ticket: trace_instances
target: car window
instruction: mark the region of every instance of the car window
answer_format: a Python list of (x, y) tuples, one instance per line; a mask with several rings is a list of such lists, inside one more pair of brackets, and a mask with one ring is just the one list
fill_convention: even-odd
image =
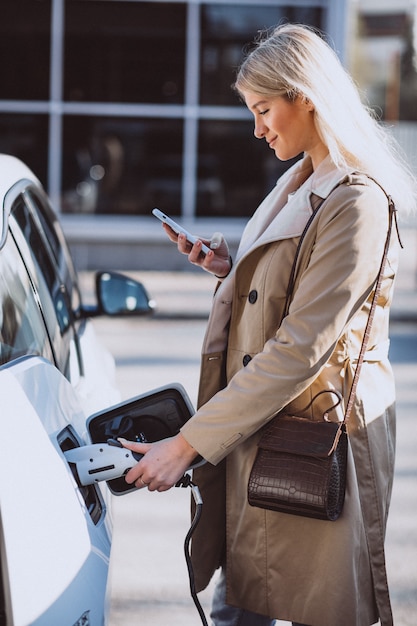
[(9, 218), (9, 227), (18, 246), (24, 263), (34, 285), (35, 290), (39, 292), (39, 297), (42, 313), (53, 348), (56, 366), (70, 379), (69, 369), (70, 365), (69, 360), (71, 347), (74, 343), (74, 330), (72, 322), (72, 315), (68, 292), (60, 277), (49, 247), (45, 242), (40, 225), (26, 203), (23, 195), (19, 194), (12, 205)]
[(17, 248), (13, 239), (9, 237), (1, 252), (0, 293), (0, 363), (4, 364), (20, 356), (31, 354), (41, 355), (53, 362), (53, 356), (48, 336), (35, 295), (28, 275), (22, 262)]
[(40, 235), (39, 229), (34, 224), (33, 216), (31, 215), (22, 195), (19, 195), (13, 204), (11, 214), (16, 220), (39, 266), (46, 281), (48, 288), (52, 290), (56, 281), (55, 273), (53, 265), (49, 255), (45, 250), (45, 246)]
[(44, 234), (44, 245), (49, 247), (62, 282), (65, 286), (70, 299), (72, 310), (77, 311), (81, 305), (81, 298), (76, 275), (71, 256), (60, 224), (56, 216), (49, 203), (47, 196), (38, 189), (29, 188), (24, 191), (24, 199), (31, 207), (32, 213), (39, 221), (39, 232)]

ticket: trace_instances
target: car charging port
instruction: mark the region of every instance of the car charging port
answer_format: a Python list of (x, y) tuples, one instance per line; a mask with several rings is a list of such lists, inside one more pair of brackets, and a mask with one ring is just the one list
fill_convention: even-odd
[[(97, 525), (104, 513), (104, 505), (98, 489), (94, 484), (88, 485), (82, 485), (78, 473), (76, 464), (68, 461), (68, 465), (76, 482), (89, 514), (94, 524)], [(72, 428), (68, 426), (59, 434), (57, 439), (61, 450), (64, 453), (77, 448), (80, 448), (80, 444)]]

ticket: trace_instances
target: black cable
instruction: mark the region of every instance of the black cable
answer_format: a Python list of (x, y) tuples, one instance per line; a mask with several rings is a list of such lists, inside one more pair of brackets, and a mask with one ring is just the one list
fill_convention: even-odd
[(189, 576), (190, 592), (202, 622), (203, 626), (208, 626), (208, 623), (201, 605), (198, 599), (195, 587), (195, 581), (190, 552), (190, 544), (192, 536), (201, 518), (203, 502), (201, 496), (198, 486), (193, 483), (189, 475), (185, 474), (176, 485), (176, 487), (185, 487), (190, 486), (191, 488), (196, 506), (196, 511), (189, 530), (186, 536), (184, 544), (184, 552)]

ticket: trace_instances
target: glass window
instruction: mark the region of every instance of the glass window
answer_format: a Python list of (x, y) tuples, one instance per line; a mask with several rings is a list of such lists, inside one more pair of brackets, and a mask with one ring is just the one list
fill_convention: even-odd
[(183, 121), (167, 119), (113, 118), (67, 116), (64, 121), (63, 206), (64, 212), (137, 215), (149, 215), (155, 205), (164, 208), (171, 214), (180, 215), (182, 177)]
[(61, 226), (48, 202), (46, 195), (37, 190), (25, 190), (25, 198), (30, 204), (33, 212), (39, 222), (39, 230), (44, 236), (44, 243), (51, 251), (51, 255), (62, 283), (66, 286), (68, 294), (71, 294), (71, 305), (73, 311), (77, 311), (81, 306), (81, 295), (79, 289), (75, 270), (70, 252), (62, 230)]
[(417, 13), (413, 13), (411, 2), (407, 10), (399, 6), (383, 7), (368, 13), (365, 6), (358, 13), (357, 32), (351, 52), (352, 58), (352, 71), (362, 90), (366, 91), (368, 100), (376, 110), (378, 116), (386, 120), (395, 122), (399, 120), (417, 121), (416, 97), (417, 89), (417, 68), (415, 58), (416, 37), (415, 39)]
[(65, 22), (65, 77), (64, 96), (66, 100), (75, 101), (165, 103), (182, 103), (184, 91), (185, 44), (186, 38), (186, 5), (182, 3), (160, 3), (95, 0), (67, 0)]
[(27, 207), (21, 195), (13, 205), (12, 214), (16, 220), (28, 244), (31, 251), (40, 267), (46, 282), (48, 289), (52, 290), (56, 281), (55, 271), (52, 263), (44, 245), (38, 230), (35, 225)]
[(236, 105), (238, 101), (237, 95), (230, 89), (235, 77), (235, 69), (241, 62), (244, 49), (253, 41), (257, 31), (272, 27), (285, 20), (321, 27), (323, 18), (323, 9), (318, 7), (295, 7), (290, 5), (277, 7), (254, 4), (252, 5), (232, 5), (208, 4), (203, 6), (201, 12), (201, 74), (200, 97), (201, 104), (222, 105)]
[(51, 0), (11, 0), (2, 3), (0, 25), (0, 99), (23, 100), (47, 100), (49, 96), (50, 36)]
[(14, 114), (4, 113), (0, 115), (0, 152), (15, 156), (22, 160), (35, 174), (45, 185), (47, 180), (48, 138), (48, 119), (47, 115)]
[(0, 364), (6, 363), (20, 356), (31, 354), (41, 355), (53, 362), (53, 357), (45, 326), (42, 319), (39, 307), (35, 299), (32, 286), (13, 240), (10, 236), (1, 252), (2, 262), (2, 271), (0, 275)]
[(246, 217), (252, 215), (262, 198), (272, 189), (280, 175), (297, 160), (295, 159), (284, 163), (278, 160), (265, 143), (256, 139), (253, 134), (253, 121), (246, 122), (218, 121), (201, 121), (200, 126), (199, 143), (197, 216)]
[(33, 189), (25, 190), (25, 198), (28, 199), (39, 222), (39, 230), (44, 232), (46, 243), (51, 249), (51, 251), (56, 262), (58, 265), (62, 254), (62, 246), (59, 234), (55, 227), (56, 220), (48, 204), (43, 202), (38, 198)]
[[(67, 290), (60, 279), (37, 226), (23, 198), (19, 196), (13, 205), (10, 217), (10, 226), (17, 243), (22, 251), (26, 263), (32, 266), (27, 268), (35, 287), (39, 294), (45, 323), (54, 349), (57, 365), (61, 371), (67, 375), (68, 371), (69, 345), (74, 336), (71, 309)], [(23, 239), (27, 243), (29, 250), (23, 244)], [(19, 228), (15, 226), (14, 219)]]

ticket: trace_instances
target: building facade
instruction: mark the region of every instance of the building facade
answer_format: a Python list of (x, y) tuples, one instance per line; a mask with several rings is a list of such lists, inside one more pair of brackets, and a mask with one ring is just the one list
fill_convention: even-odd
[(115, 256), (112, 265), (154, 267), (156, 258), (146, 263), (125, 247), (157, 238), (161, 228), (150, 215), (154, 205), (198, 229), (200, 223), (219, 231), (219, 221), (238, 237), (239, 229), (233, 227), (249, 216), (285, 167), (254, 136), (251, 116), (232, 89), (235, 70), (257, 33), (284, 21), (302, 22), (326, 31), (341, 58), (345, 60), (349, 20), (346, 0), (185, 0), (16, 0), (4, 4), (0, 26), (0, 150), (21, 157), (43, 182), (61, 216), (69, 238), (77, 253), (76, 263), (81, 268), (102, 263), (90, 255), (95, 245), (112, 243)]

